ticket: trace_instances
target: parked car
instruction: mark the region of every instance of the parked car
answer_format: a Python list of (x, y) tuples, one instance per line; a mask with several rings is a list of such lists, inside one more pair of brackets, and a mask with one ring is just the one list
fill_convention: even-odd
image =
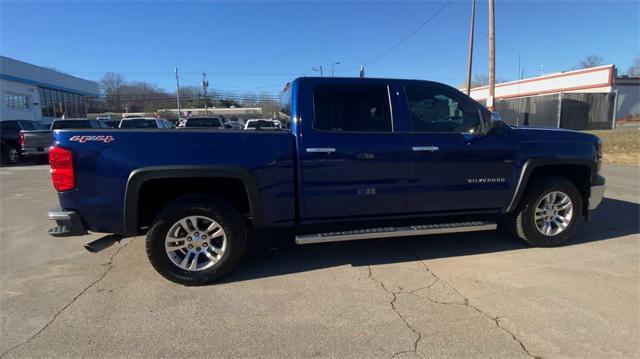
[(249, 119), (245, 124), (244, 130), (248, 130), (267, 129), (279, 129), (279, 126), (277, 126), (276, 122), (272, 120), (262, 119)]
[(192, 117), (186, 119), (178, 128), (208, 128), (225, 129), (222, 119), (218, 117)]
[(241, 130), (243, 129), (243, 126), (236, 120), (230, 120), (226, 122), (225, 121), (224, 126), (226, 129)]
[[(1, 160), (3, 164), (14, 164), (19, 162), (22, 157), (29, 156), (36, 154), (44, 155), (53, 141), (48, 130), (43, 126), (37, 122), (28, 120), (2, 120), (0, 124), (1, 145), (0, 149), (2, 156)], [(31, 131), (46, 132), (46, 136), (39, 136), (37, 141), (31, 139), (31, 134), (25, 134)], [(29, 142), (33, 144), (33, 147), (23, 147), (25, 140), (25, 136), (29, 137)]]
[(173, 124), (166, 120), (154, 118), (130, 117), (132, 118), (124, 118), (120, 121), (119, 128), (128, 129), (158, 128), (161, 129), (173, 128)]
[(171, 129), (176, 128), (176, 122), (172, 121), (173, 120), (162, 119), (161, 120), (165, 125), (165, 127)]
[(102, 120), (100, 121), (105, 127), (110, 128), (118, 128), (120, 123), (120, 121), (118, 120)]
[(494, 230), (499, 223), (515, 237), (534, 246), (555, 246), (570, 240), (583, 216), (587, 219), (603, 198), (605, 180), (601, 175), (601, 143), (595, 135), (567, 130), (511, 127), (476, 101), (450, 86), (428, 81), (348, 78), (297, 78), (283, 95), (283, 111), (293, 119), (290, 131), (143, 131), (84, 130), (55, 132), (56, 145), (50, 152), (52, 180), (61, 205), (48, 213), (57, 224), (49, 233), (55, 236), (83, 235), (90, 231), (135, 236), (146, 233), (146, 253), (152, 265), (163, 276), (177, 283), (198, 284), (213, 281), (230, 272), (239, 262), (247, 246), (247, 234), (270, 230), (293, 235), (297, 244), (307, 244), (373, 238)]

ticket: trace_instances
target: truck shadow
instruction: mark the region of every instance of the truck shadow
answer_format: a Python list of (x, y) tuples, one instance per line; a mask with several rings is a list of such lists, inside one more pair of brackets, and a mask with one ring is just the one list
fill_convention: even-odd
[[(424, 260), (520, 250), (532, 248), (526, 244), (518, 242), (506, 234), (496, 231), (483, 232), (415, 237), (379, 239), (297, 246), (289, 239), (280, 238), (273, 240), (269, 240), (269, 244), (254, 252), (229, 276), (221, 282), (228, 283), (305, 272), (346, 265), (350, 265), (355, 267), (379, 264), (396, 263)], [(594, 242), (608, 240), (623, 236), (640, 233), (640, 204), (613, 199), (605, 198), (590, 222), (581, 222), (574, 238), (564, 246), (569, 247)]]

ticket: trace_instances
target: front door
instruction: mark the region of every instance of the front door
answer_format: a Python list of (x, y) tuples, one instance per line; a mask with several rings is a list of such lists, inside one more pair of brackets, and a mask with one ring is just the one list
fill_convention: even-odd
[(411, 155), (408, 183), (408, 211), (418, 213), (467, 211), (472, 210), (494, 210), (504, 207), (510, 198), (509, 180), (513, 171), (515, 152), (515, 146), (510, 139), (500, 134), (487, 134), (485, 130), (485, 118), (489, 113), (477, 103), (455, 89), (440, 84), (424, 82), (411, 82), (404, 86), (403, 110), (410, 128), (407, 137), (408, 149)]
[(360, 217), (367, 218), (399, 214), (404, 211), (406, 202), (406, 177), (408, 173), (408, 163), (405, 138), (403, 134), (394, 133), (394, 117), (400, 116), (393, 109), (389, 84), (382, 81), (378, 83), (369, 81), (365, 84), (343, 80), (335, 80), (330, 83), (320, 81), (307, 90), (314, 92), (303, 97), (310, 100), (306, 107), (314, 110), (302, 119), (303, 132), (300, 148), (303, 222), (319, 222), (347, 217), (351, 219)]

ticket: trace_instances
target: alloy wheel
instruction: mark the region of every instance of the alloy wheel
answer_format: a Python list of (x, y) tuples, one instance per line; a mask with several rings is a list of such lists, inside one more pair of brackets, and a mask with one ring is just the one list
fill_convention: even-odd
[(209, 217), (203, 216), (190, 216), (181, 219), (173, 224), (167, 234), (165, 240), (165, 251), (168, 256), (174, 265), (184, 270), (191, 271), (199, 271), (207, 269), (219, 262), (223, 257), (225, 253), (227, 245), (227, 237), (225, 231), (219, 223)]
[(566, 193), (559, 191), (552, 191), (543, 196), (538, 202), (535, 209), (534, 219), (537, 230), (542, 234), (546, 236), (554, 236), (563, 232), (571, 223), (573, 216), (573, 204), (570, 197)]

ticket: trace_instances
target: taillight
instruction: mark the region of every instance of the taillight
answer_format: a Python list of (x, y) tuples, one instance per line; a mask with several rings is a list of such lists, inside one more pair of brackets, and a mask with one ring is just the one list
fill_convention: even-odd
[(73, 162), (73, 155), (70, 150), (55, 146), (50, 148), (49, 155), (50, 171), (54, 188), (58, 191), (66, 191), (75, 188), (75, 176)]
[(21, 131), (19, 135), (19, 143), (21, 147), (24, 146), (25, 141), (24, 138), (24, 133)]

